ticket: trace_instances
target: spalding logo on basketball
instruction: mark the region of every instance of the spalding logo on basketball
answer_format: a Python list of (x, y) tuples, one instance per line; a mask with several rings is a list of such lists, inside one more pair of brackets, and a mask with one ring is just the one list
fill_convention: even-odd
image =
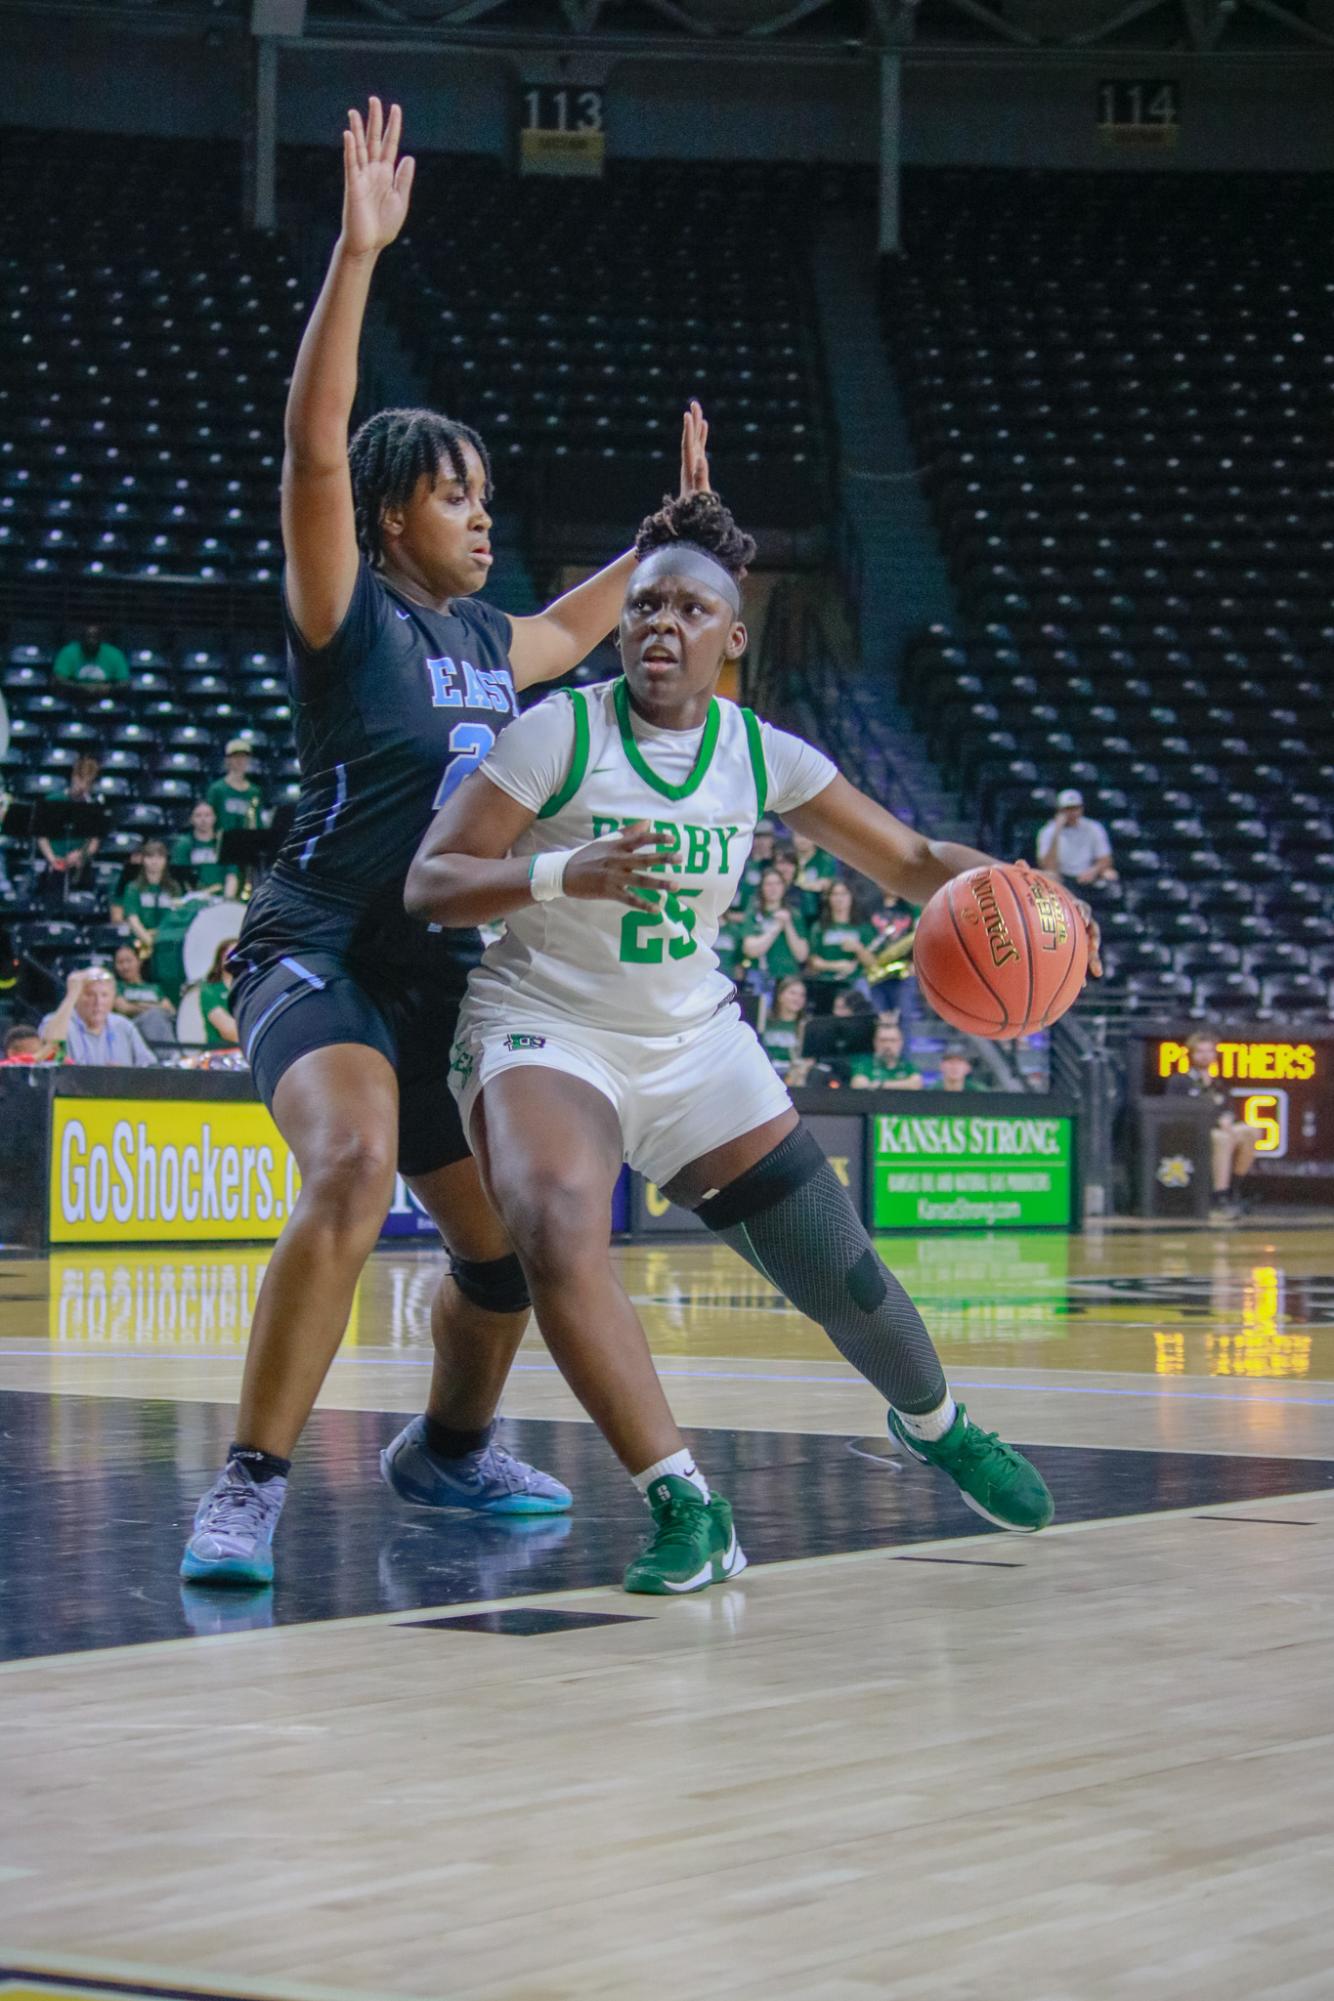
[(986, 1039), (1014, 1039), (1050, 1025), (1069, 1009), (1081, 991), (1087, 975), (1088, 943), (1085, 927), (1067, 890), (1052, 878), (1013, 864), (997, 863), (956, 876), (932, 897), (919, 920), (914, 947), (914, 968), (921, 991), (936, 1013), (955, 1027)]

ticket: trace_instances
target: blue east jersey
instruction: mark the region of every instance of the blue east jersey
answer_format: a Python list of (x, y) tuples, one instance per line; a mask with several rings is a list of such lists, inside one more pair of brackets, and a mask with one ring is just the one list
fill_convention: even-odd
[(459, 599), (444, 616), (409, 601), (363, 561), (345, 620), (329, 644), (315, 652), (304, 643), (284, 606), (289, 680), (302, 781), (295, 821), (277, 860), (273, 877), (289, 888), (336, 900), (358, 918), (348, 947), (361, 957), (385, 950), (396, 961), (437, 962), (442, 953), (472, 961), (477, 957), (476, 933), (431, 934), (405, 917), (401, 901), (406, 872), (435, 810), (484, 757), (519, 710), (509, 663), (510, 625), (504, 613), (471, 599)]

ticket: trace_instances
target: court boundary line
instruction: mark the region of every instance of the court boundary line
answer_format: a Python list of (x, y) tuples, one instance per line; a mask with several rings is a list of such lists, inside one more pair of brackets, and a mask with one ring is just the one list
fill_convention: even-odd
[[(55, 1955), (45, 1948), (30, 1949), (0, 1945), (0, 1997), (4, 1992), (4, 1983), (55, 1982), (78, 1988), (100, 1987), (109, 2001), (137, 2001), (141, 1996), (150, 2001), (390, 2001), (391, 1997), (376, 1988), (350, 1989), (304, 1983), (264, 1982), (242, 1975), (221, 1977), (174, 1967), (142, 1966), (112, 1958), (74, 1954)], [(416, 2001), (415, 1997), (397, 1996), (392, 2001)], [(53, 2001), (59, 2001), (58, 1990), (53, 1990)]]
[[(1149, 1377), (1145, 1388), (1055, 1383), (1010, 1383), (951, 1376), (951, 1387), (982, 1391), (1158, 1400), (1171, 1397), (1175, 1400), (1265, 1405), (1277, 1403), (1299, 1407), (1334, 1408), (1334, 1395), (1319, 1397), (1281, 1394), (1264, 1396), (1165, 1387), (1170, 1383), (1208, 1383), (1216, 1378), (1182, 1373), (1180, 1377)], [(7, 1358), (82, 1362), (107, 1359), (165, 1363), (181, 1359), (214, 1364), (243, 1362), (245, 1352), (214, 1354), (173, 1350), (158, 1352), (127, 1348), (6, 1350), (0, 1344), (0, 1364)], [(681, 1381), (786, 1384), (803, 1387), (855, 1387), (865, 1380), (850, 1369), (847, 1376), (790, 1375), (741, 1370), (727, 1371), (657, 1367), (660, 1377)], [(360, 1355), (336, 1357), (332, 1368), (429, 1368), (429, 1357)], [(515, 1362), (510, 1374), (561, 1377), (555, 1363)], [(1098, 1370), (1089, 1373), (1145, 1380), (1139, 1371)], [(213, 1400), (207, 1397), (185, 1396), (162, 1401), (200, 1402)], [(1281, 1389), (1288, 1378), (1256, 1378)], [(20, 1393), (32, 1393), (24, 1386), (2, 1386)], [(1309, 1380), (1325, 1384), (1330, 1378), (1316, 1377)], [(39, 1393), (58, 1394), (45, 1385)]]
[[(1059, 1449), (1147, 1453), (1183, 1457), (1207, 1456), (1238, 1459), (1281, 1458), (1296, 1463), (1328, 1463), (1334, 1460), (1334, 1451), (1294, 1453), (1226, 1450), (1206, 1445), (1196, 1447), (1145, 1443), (1086, 1443), (1048, 1437), (1022, 1439), (1021, 1444)], [(768, 1431), (784, 1436), (843, 1437), (851, 1440), (880, 1433), (851, 1432), (846, 1424), (833, 1425), (827, 1430), (812, 1430), (809, 1424), (796, 1425), (774, 1421), (753, 1425), (715, 1422), (690, 1422), (683, 1427), (688, 1431), (727, 1430), (744, 1436)], [(1213, 1397), (1177, 1392), (1182, 1400), (1236, 1403), (1263, 1408), (1334, 1407), (1334, 1396), (1320, 1399), (1277, 1397)], [(128, 1393), (41, 1386), (0, 1384), (0, 1394), (88, 1398), (95, 1401), (134, 1401)], [(500, 1422), (590, 1425), (594, 1422), (585, 1415), (554, 1413), (501, 1413)], [(381, 1403), (316, 1406), (334, 1412), (399, 1416), (419, 1408), (416, 1404), (387, 1411)], [(982, 1383), (966, 1378), (950, 1378), (950, 1389), (998, 1391), (1010, 1388), (1029, 1389), (1042, 1394), (1042, 1386)], [(142, 1401), (175, 1404), (216, 1404), (220, 1399), (210, 1394), (169, 1396), (158, 1392)], [(843, 1385), (845, 1379), (739, 1377), (735, 1380), (811, 1382)], [(855, 1373), (846, 1380), (848, 1386), (879, 1393)], [(1047, 1387), (1048, 1394), (1062, 1394), (1060, 1384)], [(1100, 1394), (1095, 1389), (1071, 1394)], [(214, 1469), (207, 1466), (199, 1468), (202, 1474)], [(1108, 1395), (1132, 1394), (1107, 1390)]]
[[(184, 1647), (272, 1643), (295, 1635), (409, 1624), (430, 1616), (537, 1607), (612, 1595), (619, 1605), (627, 1595), (613, 1583), (489, 1600), (458, 1600), (418, 1607), (215, 1634), (190, 1635), (105, 1648), (90, 1648), (0, 1662), (0, 1677), (35, 1668), (71, 1670), (96, 1663), (104, 1672), (108, 1664)], [(757, 1581), (771, 1574), (821, 1566), (840, 1567), (912, 1554), (997, 1546), (997, 1531), (983, 1531), (956, 1537), (945, 1537), (909, 1545), (888, 1544), (866, 1549), (748, 1563), (745, 1578)], [(1199, 1502), (1187, 1506), (1051, 1524), (1040, 1533), (1044, 1540), (1112, 1528), (1199, 1518)], [(1277, 1505), (1334, 1499), (1334, 1486), (1216, 1504), (1227, 1515), (1256, 1504)], [(649, 1623), (669, 1617), (670, 1600), (662, 1600), (660, 1609), (646, 1610), (634, 1622)], [(739, 1579), (725, 1588), (745, 1588)], [(1034, 1564), (1015, 1566), (1032, 1571)]]

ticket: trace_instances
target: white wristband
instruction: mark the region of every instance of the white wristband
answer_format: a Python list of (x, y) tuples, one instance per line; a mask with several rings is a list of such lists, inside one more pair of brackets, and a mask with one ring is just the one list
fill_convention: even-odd
[(538, 854), (533, 857), (529, 871), (529, 887), (534, 901), (540, 903), (561, 897), (565, 894), (563, 884), (565, 870), (569, 862), (579, 850), (573, 849)]

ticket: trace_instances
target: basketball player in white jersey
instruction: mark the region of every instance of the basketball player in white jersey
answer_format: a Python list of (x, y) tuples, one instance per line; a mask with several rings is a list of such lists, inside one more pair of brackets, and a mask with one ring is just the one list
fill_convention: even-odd
[(542, 1332), (561, 1370), (648, 1500), (655, 1532), (626, 1575), (627, 1589), (665, 1593), (702, 1589), (745, 1566), (728, 1505), (694, 1465), (665, 1400), (639, 1321), (612, 1269), (607, 1218), (623, 1159), (697, 1214), (808, 1316), (888, 1399), (890, 1430), (906, 1451), (949, 1472), (975, 1510), (1007, 1529), (1038, 1530), (1052, 1518), (1052, 1499), (1035, 1468), (956, 1406), (921, 1316), (873, 1248), (851, 1200), (799, 1118), (719, 968), (713, 944), (766, 809), (905, 901), (921, 905), (952, 876), (989, 859), (961, 845), (928, 842), (854, 788), (819, 750), (715, 695), (721, 668), (746, 648), (739, 584), (754, 548), (713, 493), (669, 503), (643, 525), (618, 631), (624, 678), (553, 698), (517, 721), (438, 815), (409, 872), (405, 902), (414, 916), (454, 927), (505, 920), (506, 929), (471, 975), (451, 1059), (451, 1078), (485, 1185), (522, 1262)]

